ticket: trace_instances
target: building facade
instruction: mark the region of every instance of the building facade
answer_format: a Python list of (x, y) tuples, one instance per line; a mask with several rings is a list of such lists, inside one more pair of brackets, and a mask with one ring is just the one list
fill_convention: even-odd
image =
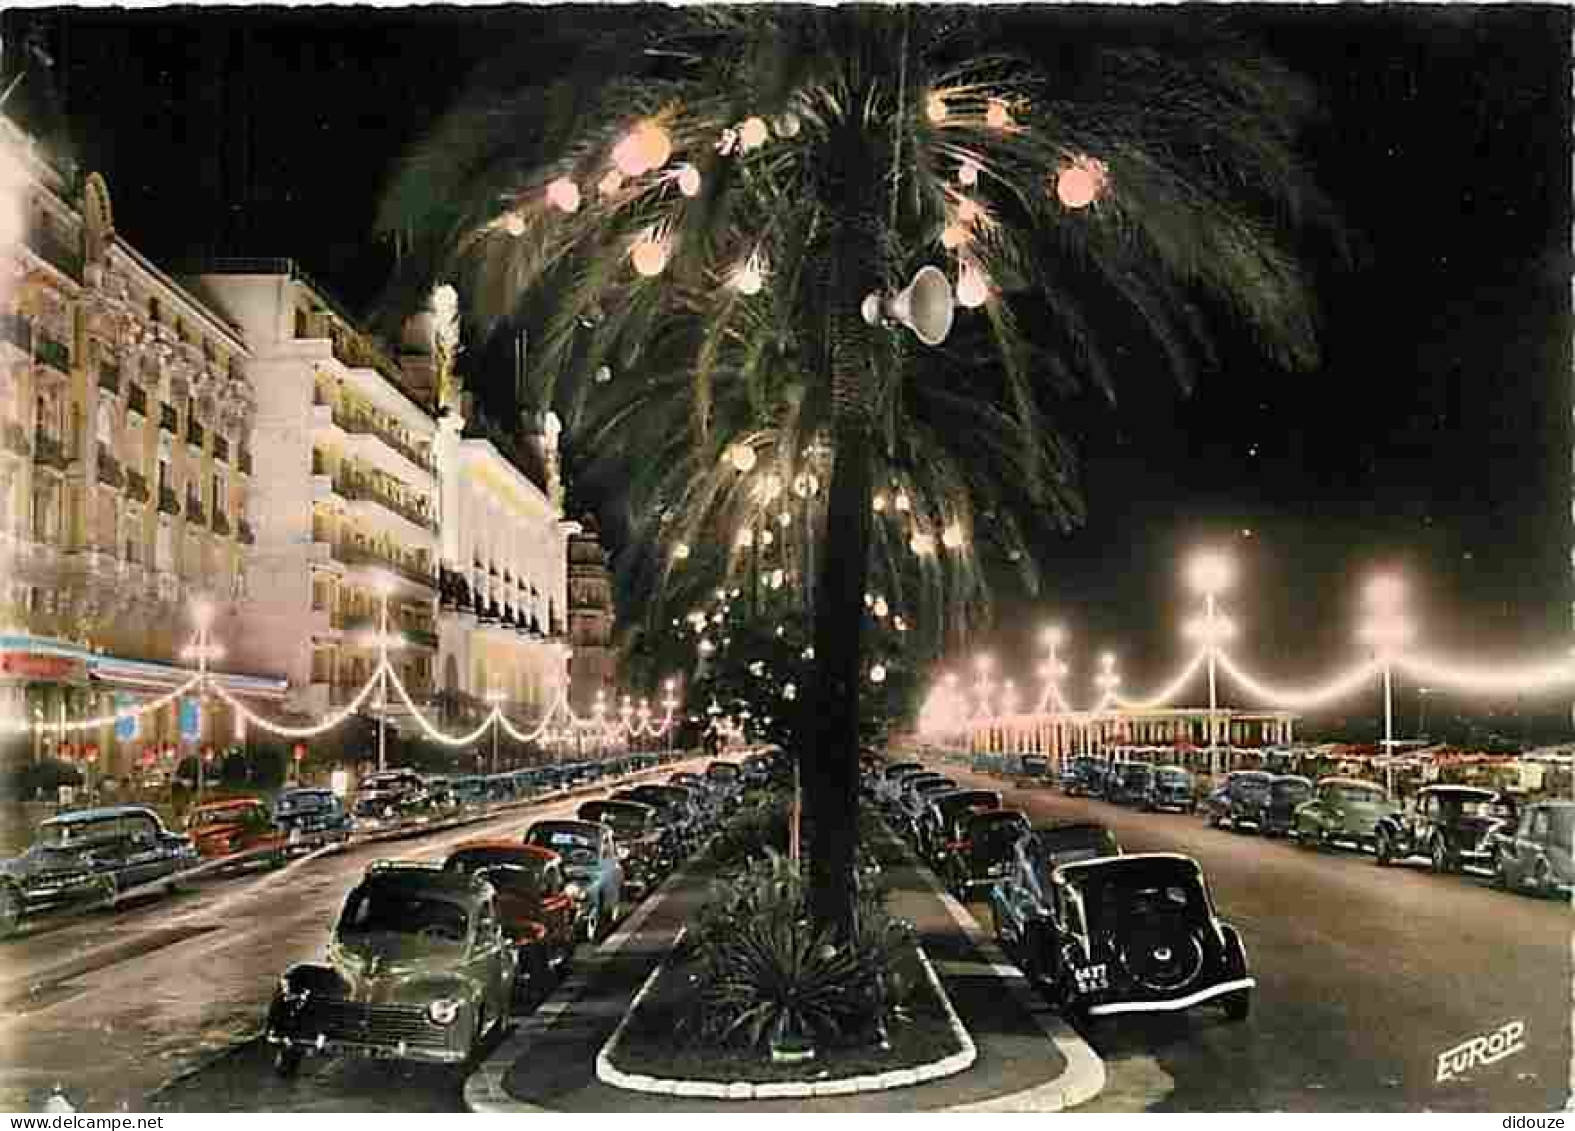
[[(192, 610), (199, 601), (212, 606), (218, 631), (234, 626), (245, 598), (253, 549), (251, 432), (255, 404), (246, 343), (237, 326), (143, 257), (115, 232), (107, 185), (95, 174), (77, 192), (19, 128), (0, 118), (1, 207), (12, 209), (16, 242), (0, 249), (0, 416), (0, 628), (13, 651), (0, 652), (0, 714), (50, 723), (97, 717), (174, 687), (187, 676), (179, 654), (193, 636)], [(222, 711), (171, 707), (132, 724), (74, 734), (43, 731), (32, 738), (34, 755), (61, 745), (95, 748), (103, 771), (123, 774), (144, 750), (182, 741), (225, 742), (235, 726)], [(236, 680), (235, 688), (275, 694), (277, 682)], [(24, 658), (22, 639), (48, 651), (46, 658)]]
[(614, 699), (617, 686), (617, 655), (613, 638), (615, 615), (611, 573), (594, 517), (587, 515), (580, 520), (580, 529), (570, 537), (568, 547), (568, 634), (572, 652), (570, 667), (573, 709), (581, 715), (594, 711), (599, 692), (608, 711), (616, 711), (619, 705)]

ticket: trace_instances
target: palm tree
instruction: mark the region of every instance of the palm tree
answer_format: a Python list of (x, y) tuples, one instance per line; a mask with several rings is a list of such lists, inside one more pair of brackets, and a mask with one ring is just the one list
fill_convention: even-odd
[[(518, 317), (540, 328), (531, 368), (540, 397), (568, 412), (576, 451), (597, 451), (633, 474), (624, 496), (645, 537), (634, 563), (653, 587), (698, 574), (702, 546), (725, 576), (742, 533), (790, 500), (787, 544), (813, 614), (817, 684), (806, 698), (805, 809), (818, 830), (809, 869), (815, 916), (830, 925), (850, 923), (856, 829), (858, 708), (867, 585), (875, 567), (932, 613), (979, 600), (992, 555), (1029, 570), (1031, 533), (1079, 517), (1072, 457), (1050, 414), (1059, 393), (1086, 384), (1110, 396), (1129, 380), (1112, 347), (1145, 344), (1158, 367), (1188, 383), (1221, 326), (1244, 326), (1276, 361), (1302, 367), (1314, 360), (1312, 309), (1304, 280), (1279, 231), (1328, 217), (1323, 200), (1295, 162), (1294, 134), (1312, 106), (1304, 86), (1246, 45), (1148, 13), (1092, 28), (1087, 13), (748, 7), (667, 12), (625, 55), (602, 46), (593, 70), (571, 69), (563, 81), (478, 93), (410, 153), (383, 211), (388, 230), (428, 233), (468, 278), (471, 303), (487, 323)], [(921, 265), (943, 263), (963, 310), (942, 348), (860, 317), (866, 295), (894, 293)], [(1051, 63), (1015, 48), (1050, 28), (1059, 46)]]

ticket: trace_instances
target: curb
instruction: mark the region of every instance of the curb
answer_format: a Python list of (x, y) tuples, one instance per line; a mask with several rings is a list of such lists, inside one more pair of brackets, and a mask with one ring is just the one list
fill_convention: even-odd
[(945, 1110), (956, 1112), (980, 1113), (999, 1112), (1057, 1112), (1071, 1109), (1096, 1097), (1106, 1087), (1106, 1065), (1082, 1037), (1058, 1015), (1047, 1012), (1034, 997), (1028, 983), (991, 938), (983, 933), (974, 917), (951, 894), (940, 887), (926, 867), (916, 869), (939, 898), (944, 907), (1026, 1013), (1034, 1019), (1066, 1062), (1066, 1070), (1057, 1078), (1018, 1092)]
[[(463, 1100), (467, 1111), (482, 1114), (565, 1114), (554, 1109), (542, 1108), (512, 1097), (503, 1086), (503, 1080), (512, 1066), (532, 1042), (526, 1024), (514, 1030), (485, 1061), (466, 1078), (463, 1089)], [(691, 867), (686, 864), (643, 900), (641, 904), (591, 956), (596, 966), (621, 950), (635, 934), (663, 899), (662, 891), (672, 879), (687, 876)], [(541, 1020), (536, 1031), (551, 1027), (585, 990), (587, 980), (585, 970), (576, 970), (556, 987), (553, 993), (537, 1005), (525, 1022)]]
[[(727, 1083), (659, 1077), (624, 1073), (613, 1066), (610, 1059), (633, 1014), (667, 966), (666, 957), (656, 966), (630, 1004), (616, 1028), (597, 1054), (595, 1065), (597, 1079), (609, 1086), (644, 1093), (727, 1100), (803, 1098), (875, 1092), (937, 1080), (966, 1070), (977, 1058), (977, 1048), (951, 1002), (923, 947), (916, 945), (919, 958), (932, 987), (945, 1008), (950, 1027), (962, 1050), (925, 1064), (880, 1073), (812, 1081), (785, 1081), (756, 1084), (743, 1081)], [(682, 931), (673, 944), (676, 948), (682, 937)]]

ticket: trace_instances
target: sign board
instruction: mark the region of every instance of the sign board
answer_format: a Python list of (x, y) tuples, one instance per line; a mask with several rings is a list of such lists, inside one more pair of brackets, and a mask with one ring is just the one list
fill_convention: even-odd
[(182, 738), (194, 740), (201, 736), (201, 704), (199, 700), (191, 699), (181, 699), (179, 710), (179, 732)]
[(0, 673), (17, 680), (64, 681), (77, 679), (85, 673), (82, 661), (70, 657), (24, 652), (0, 652)]
[[(117, 718), (115, 725), (115, 737), (122, 742), (134, 741), (139, 736), (139, 721), (136, 715), (125, 715)], [(129, 709), (135, 705), (134, 697), (126, 693), (115, 693), (115, 708), (117, 712)]]

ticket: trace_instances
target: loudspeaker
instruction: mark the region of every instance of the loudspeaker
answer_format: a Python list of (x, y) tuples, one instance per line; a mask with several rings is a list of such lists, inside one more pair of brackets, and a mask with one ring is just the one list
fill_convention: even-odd
[(953, 322), (955, 306), (950, 284), (945, 275), (934, 266), (925, 266), (917, 272), (908, 286), (895, 296), (868, 295), (861, 305), (861, 313), (867, 324), (873, 326), (894, 322), (908, 327), (922, 343), (933, 346), (945, 341)]

